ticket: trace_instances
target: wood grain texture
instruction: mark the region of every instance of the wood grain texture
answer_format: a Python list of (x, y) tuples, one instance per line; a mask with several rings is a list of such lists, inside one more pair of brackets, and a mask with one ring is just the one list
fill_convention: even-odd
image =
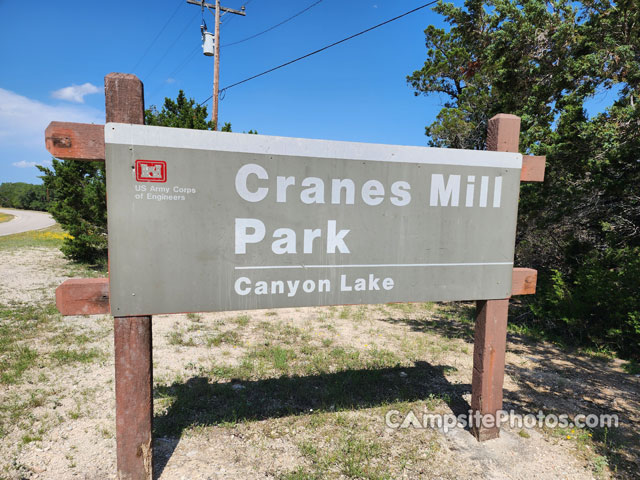
[(116, 408), (116, 439), (118, 479), (139, 480), (152, 480), (153, 476), (152, 420), (153, 416), (152, 379), (152, 316), (138, 316), (136, 317), (114, 317), (115, 380)]
[[(474, 353), (472, 379), (472, 389), (471, 410), (483, 416), (496, 418), (496, 413), (502, 409), (504, 370), (506, 346), (506, 336), (509, 298), (500, 300), (493, 300), (477, 301), (474, 343)], [(483, 441), (499, 437), (500, 430), (498, 425), (475, 423), (469, 427), (479, 441)]]
[(109, 298), (109, 278), (84, 278), (82, 279), (73, 279), (67, 280), (57, 287), (55, 292), (56, 300), (56, 307), (62, 315), (83, 315), (106, 314), (110, 313)]
[(530, 295), (536, 293), (537, 277), (537, 270), (528, 268), (514, 268), (512, 276), (512, 296), (519, 295)]
[(537, 156), (523, 155), (523, 160), (521, 174), (521, 182), (543, 182), (545, 173), (546, 161), (546, 156)]
[(105, 155), (104, 126), (102, 125), (62, 122), (53, 121), (49, 124), (45, 131), (45, 145), (48, 151), (55, 157), (60, 159), (90, 161), (104, 161)]
[(508, 114), (498, 114), (490, 119), (488, 123), (486, 146), (486, 150), (501, 152), (513, 152), (517, 153), (519, 148), (520, 117)]
[(136, 124), (144, 124), (144, 94), (143, 85), (136, 75), (120, 73), (110, 73), (105, 78), (105, 93), (106, 123), (110, 122)]

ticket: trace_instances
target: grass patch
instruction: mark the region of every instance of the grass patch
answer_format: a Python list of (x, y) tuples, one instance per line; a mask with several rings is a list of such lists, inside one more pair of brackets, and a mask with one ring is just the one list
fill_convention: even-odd
[(180, 346), (195, 346), (195, 342), (193, 338), (185, 336), (185, 332), (178, 330), (173, 330), (166, 335), (167, 341), (169, 345)]
[(279, 372), (285, 373), (289, 371), (289, 365), (292, 360), (295, 359), (296, 355), (294, 351), (289, 349), (283, 348), (279, 346), (270, 347), (254, 351), (250, 358), (253, 357), (265, 360), (275, 370)]
[(236, 346), (241, 344), (239, 336), (237, 332), (233, 331), (227, 331), (217, 335), (208, 337), (206, 341), (207, 346), (212, 347), (217, 347), (223, 344), (236, 345)]
[(14, 216), (12, 215), (0, 212), (0, 223), (8, 222), (14, 218)]
[(8, 432), (10, 428), (17, 426), (22, 429), (30, 429), (34, 421), (30, 411), (45, 404), (45, 398), (41, 391), (33, 391), (26, 395), (23, 393), (14, 393), (8, 396), (4, 397), (2, 402), (0, 402), (0, 438), (4, 437)]
[(0, 382), (4, 384), (16, 384), (24, 372), (31, 367), (35, 365), (37, 357), (37, 352), (26, 346), (19, 345), (11, 352), (11, 356), (0, 361)]
[(55, 360), (60, 364), (81, 363), (89, 363), (104, 358), (104, 354), (99, 350), (95, 348), (90, 349), (81, 349), (77, 350), (71, 349), (60, 349), (53, 351), (50, 355), (51, 358)]
[(42, 441), (42, 436), (40, 435), (26, 434), (22, 436), (21, 441), (24, 445), (29, 443), (38, 441)]
[(627, 362), (622, 365), (623, 370), (627, 373), (632, 375), (636, 375), (640, 374), (640, 364), (636, 361), (632, 360), (628, 362)]
[[(407, 441), (402, 432), (392, 438), (381, 438), (360, 415), (335, 413), (311, 415), (305, 420), (299, 419), (294, 423), (293, 428), (301, 426), (311, 429), (313, 433), (297, 443), (300, 454), (305, 458), (306, 464), (277, 477), (285, 480), (339, 478), (377, 480), (404, 478), (424, 478), (420, 473), (428, 472), (430, 464), (435, 460), (433, 454), (439, 450), (439, 444), (435, 438), (436, 434), (427, 434), (422, 437), (417, 446), (415, 439)], [(397, 404), (390, 408), (400, 408)]]
[(96, 335), (95, 339), (84, 333), (78, 334), (72, 332), (74, 331), (67, 331), (62, 333), (58, 333), (49, 339), (49, 343), (55, 345), (70, 345), (70, 344), (82, 346), (93, 341), (98, 339)]
[[(609, 478), (604, 474), (607, 470), (617, 472), (616, 478), (634, 478), (637, 471), (637, 464), (629, 459), (627, 455), (628, 449), (628, 440), (618, 429), (605, 427), (592, 429), (572, 427), (562, 428), (558, 427), (553, 429), (545, 429), (546, 433), (552, 437), (573, 444), (578, 454), (588, 462), (596, 478)], [(621, 476), (623, 472), (631, 475), (627, 477)]]
[(235, 317), (233, 320), (233, 322), (240, 326), (247, 326), (250, 320), (250, 316), (246, 315), (242, 315)]
[(8, 306), (0, 304), (0, 383), (7, 384), (13, 384), (18, 383), (25, 372), (39, 362), (39, 357), (36, 351), (29, 345), (29, 341), (40, 336), (61, 318), (53, 304), (42, 307), (20, 304)]
[(412, 303), (389, 303), (391, 304), (387, 304), (387, 306), (395, 310), (405, 314), (409, 314), (415, 311), (416, 309), (416, 305)]
[(0, 249), (13, 249), (39, 247), (58, 248), (62, 246), (64, 239), (69, 237), (68, 233), (64, 231), (60, 225), (56, 224), (43, 230), (32, 231), (9, 235), (0, 237)]

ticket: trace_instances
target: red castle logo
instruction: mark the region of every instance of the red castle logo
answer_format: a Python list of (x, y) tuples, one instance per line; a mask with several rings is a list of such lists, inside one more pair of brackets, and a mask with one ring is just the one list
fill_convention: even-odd
[(136, 177), (136, 181), (143, 182), (155, 182), (162, 183), (166, 182), (167, 178), (166, 161), (144, 160), (136, 160), (135, 165)]

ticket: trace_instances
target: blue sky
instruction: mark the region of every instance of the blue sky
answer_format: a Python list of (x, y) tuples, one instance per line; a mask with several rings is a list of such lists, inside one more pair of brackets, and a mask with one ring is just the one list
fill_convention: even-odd
[[(40, 182), (35, 164), (47, 164), (51, 158), (44, 148), (44, 129), (51, 120), (104, 123), (103, 77), (110, 72), (134, 73), (144, 81), (146, 106), (162, 104), (165, 96), (175, 98), (180, 88), (199, 102), (212, 95), (213, 59), (202, 55), (200, 33), (201, 16), (199, 7), (177, 0), (96, 3), (84, 1), (46, 2), (14, 2), (0, 0), (0, 159), (0, 181)], [(439, 98), (414, 97), (405, 76), (420, 68), (425, 59), (424, 30), (429, 23), (441, 24), (441, 19), (427, 8), (313, 57), (229, 90), (220, 104), (220, 122), (231, 122), (235, 131), (258, 130), (260, 134), (412, 145), (425, 145), (424, 126), (432, 120), (439, 108)], [(253, 40), (229, 47), (224, 46), (270, 27), (318, 0), (225, 0), (221, 4), (235, 9), (246, 3), (246, 17), (229, 15), (222, 25), (221, 88), (427, 3), (422, 0), (325, 0), (288, 23)], [(145, 51), (174, 13), (173, 18), (145, 56)], [(204, 19), (213, 30), (213, 16), (208, 11)]]

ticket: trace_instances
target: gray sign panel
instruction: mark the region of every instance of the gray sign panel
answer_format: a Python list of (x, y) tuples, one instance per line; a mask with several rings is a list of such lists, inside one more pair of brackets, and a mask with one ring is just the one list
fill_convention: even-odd
[(389, 302), (494, 299), (510, 297), (521, 163), (521, 154), (352, 143), (213, 132), (111, 123), (105, 126), (107, 177), (111, 312), (120, 316), (183, 312)]

